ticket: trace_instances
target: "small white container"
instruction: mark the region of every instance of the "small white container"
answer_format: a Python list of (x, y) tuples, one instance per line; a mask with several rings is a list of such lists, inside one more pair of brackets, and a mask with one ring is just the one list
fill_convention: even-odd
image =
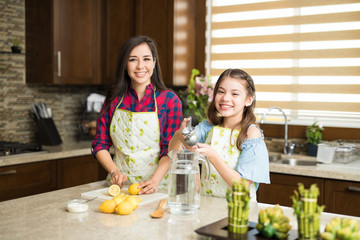
[(87, 212), (88, 210), (88, 205), (87, 200), (81, 199), (73, 199), (69, 201), (67, 205), (68, 212), (74, 213), (78, 213)]

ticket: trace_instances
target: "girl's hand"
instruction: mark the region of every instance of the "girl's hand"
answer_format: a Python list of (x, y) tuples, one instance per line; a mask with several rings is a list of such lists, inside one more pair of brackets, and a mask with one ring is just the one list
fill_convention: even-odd
[(142, 188), (142, 190), (138, 193), (139, 195), (144, 194), (151, 194), (157, 192), (158, 192), (158, 187), (159, 183), (155, 182), (155, 181), (151, 179), (147, 181), (143, 181), (139, 183), (139, 188)]
[(122, 188), (124, 184), (123, 184), (126, 180), (127, 182), (127, 176), (125, 174), (118, 170), (118, 171), (113, 172), (111, 175), (111, 181), (110, 179), (111, 184), (116, 184), (120, 186), (120, 188)]
[[(219, 155), (218, 154), (210, 145), (202, 143), (198, 143), (196, 148), (195, 151), (200, 153), (201, 154), (205, 155), (211, 163), (216, 159), (218, 159)], [(195, 145), (194, 147), (196, 147)]]

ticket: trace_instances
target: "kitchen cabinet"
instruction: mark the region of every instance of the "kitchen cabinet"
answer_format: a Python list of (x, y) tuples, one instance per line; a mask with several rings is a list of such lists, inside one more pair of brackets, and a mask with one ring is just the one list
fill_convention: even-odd
[(26, 55), (26, 83), (72, 84), (100, 84), (102, 71), (101, 60), (101, 47), (102, 43), (101, 22), (102, 0), (25, 0), (26, 51), (32, 54)]
[(280, 204), (280, 205), (292, 207), (292, 201), (290, 197), (294, 194), (294, 190), (298, 189), (298, 183), (300, 182), (304, 184), (306, 188), (309, 188), (311, 184), (316, 183), (319, 188), (320, 194), (318, 201), (318, 205), (325, 205), (325, 211), (333, 213), (350, 215), (355, 216), (360, 216), (360, 211), (358, 204), (360, 201), (360, 183), (358, 182), (319, 178), (277, 173), (271, 173), (270, 178), (271, 184), (260, 184), (257, 194), (257, 198), (258, 202), (273, 204)]
[(57, 189), (66, 188), (97, 181), (105, 179), (107, 174), (104, 168), (100, 165), (98, 161), (90, 155), (82, 156), (76, 157), (57, 160)]
[(0, 167), (0, 201), (41, 193), (50, 191), (56, 189), (56, 161), (45, 161), (36, 163), (26, 164), (4, 167)]
[(66, 84), (111, 84), (114, 80), (117, 62), (121, 46), (129, 37), (137, 35), (147, 35), (156, 41), (164, 81), (167, 86), (187, 86), (192, 68), (196, 68), (205, 73), (205, 17), (206, 9), (205, 0), (194, 1), (190, 0), (108, 0), (104, 1), (98, 0), (25, 0), (26, 50), (30, 54), (26, 56), (26, 83)]
[[(323, 179), (318, 178), (293, 175), (275, 173), (271, 173), (270, 178), (271, 184), (260, 184), (259, 188), (257, 192), (257, 201), (259, 202), (273, 204), (279, 204), (283, 206), (287, 206), (292, 207), (292, 201), (290, 197), (294, 195), (294, 190), (298, 190), (298, 184), (299, 182), (303, 183), (306, 188), (309, 188), (311, 184), (316, 183), (319, 189), (320, 193), (324, 193), (324, 183)], [(318, 199), (318, 204), (323, 204), (324, 200), (321, 194)]]
[(325, 180), (325, 193), (324, 197), (325, 197), (324, 201), (326, 206), (325, 211), (330, 212), (336, 213), (356, 216), (360, 216), (360, 210), (359, 206), (360, 200), (360, 182), (345, 181), (335, 180)]
[(107, 174), (105, 170), (92, 155), (81, 156), (33, 163), (10, 166), (4, 167), (0, 167), (0, 201), (8, 200), (12, 199), (46, 192), (59, 189), (66, 188), (88, 183), (94, 182), (105, 179)]

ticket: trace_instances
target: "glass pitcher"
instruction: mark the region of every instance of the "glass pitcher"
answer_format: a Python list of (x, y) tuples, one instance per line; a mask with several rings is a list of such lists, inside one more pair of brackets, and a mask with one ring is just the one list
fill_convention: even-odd
[(171, 151), (168, 155), (170, 156), (171, 160), (170, 174), (168, 188), (168, 205), (170, 208), (170, 212), (174, 214), (183, 214), (181, 215), (193, 214), (197, 212), (200, 205), (200, 174), (199, 161), (203, 161), (206, 167), (207, 171), (207, 179), (210, 175), (210, 168), (208, 159), (203, 155), (196, 152), (191, 152), (187, 150), (177, 150), (175, 151)]

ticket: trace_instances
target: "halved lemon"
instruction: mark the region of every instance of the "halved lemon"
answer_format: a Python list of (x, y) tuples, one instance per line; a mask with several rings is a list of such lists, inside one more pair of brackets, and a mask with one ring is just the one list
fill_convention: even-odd
[(114, 197), (118, 196), (119, 195), (121, 191), (119, 186), (115, 184), (114, 184), (110, 186), (109, 189), (109, 194)]

